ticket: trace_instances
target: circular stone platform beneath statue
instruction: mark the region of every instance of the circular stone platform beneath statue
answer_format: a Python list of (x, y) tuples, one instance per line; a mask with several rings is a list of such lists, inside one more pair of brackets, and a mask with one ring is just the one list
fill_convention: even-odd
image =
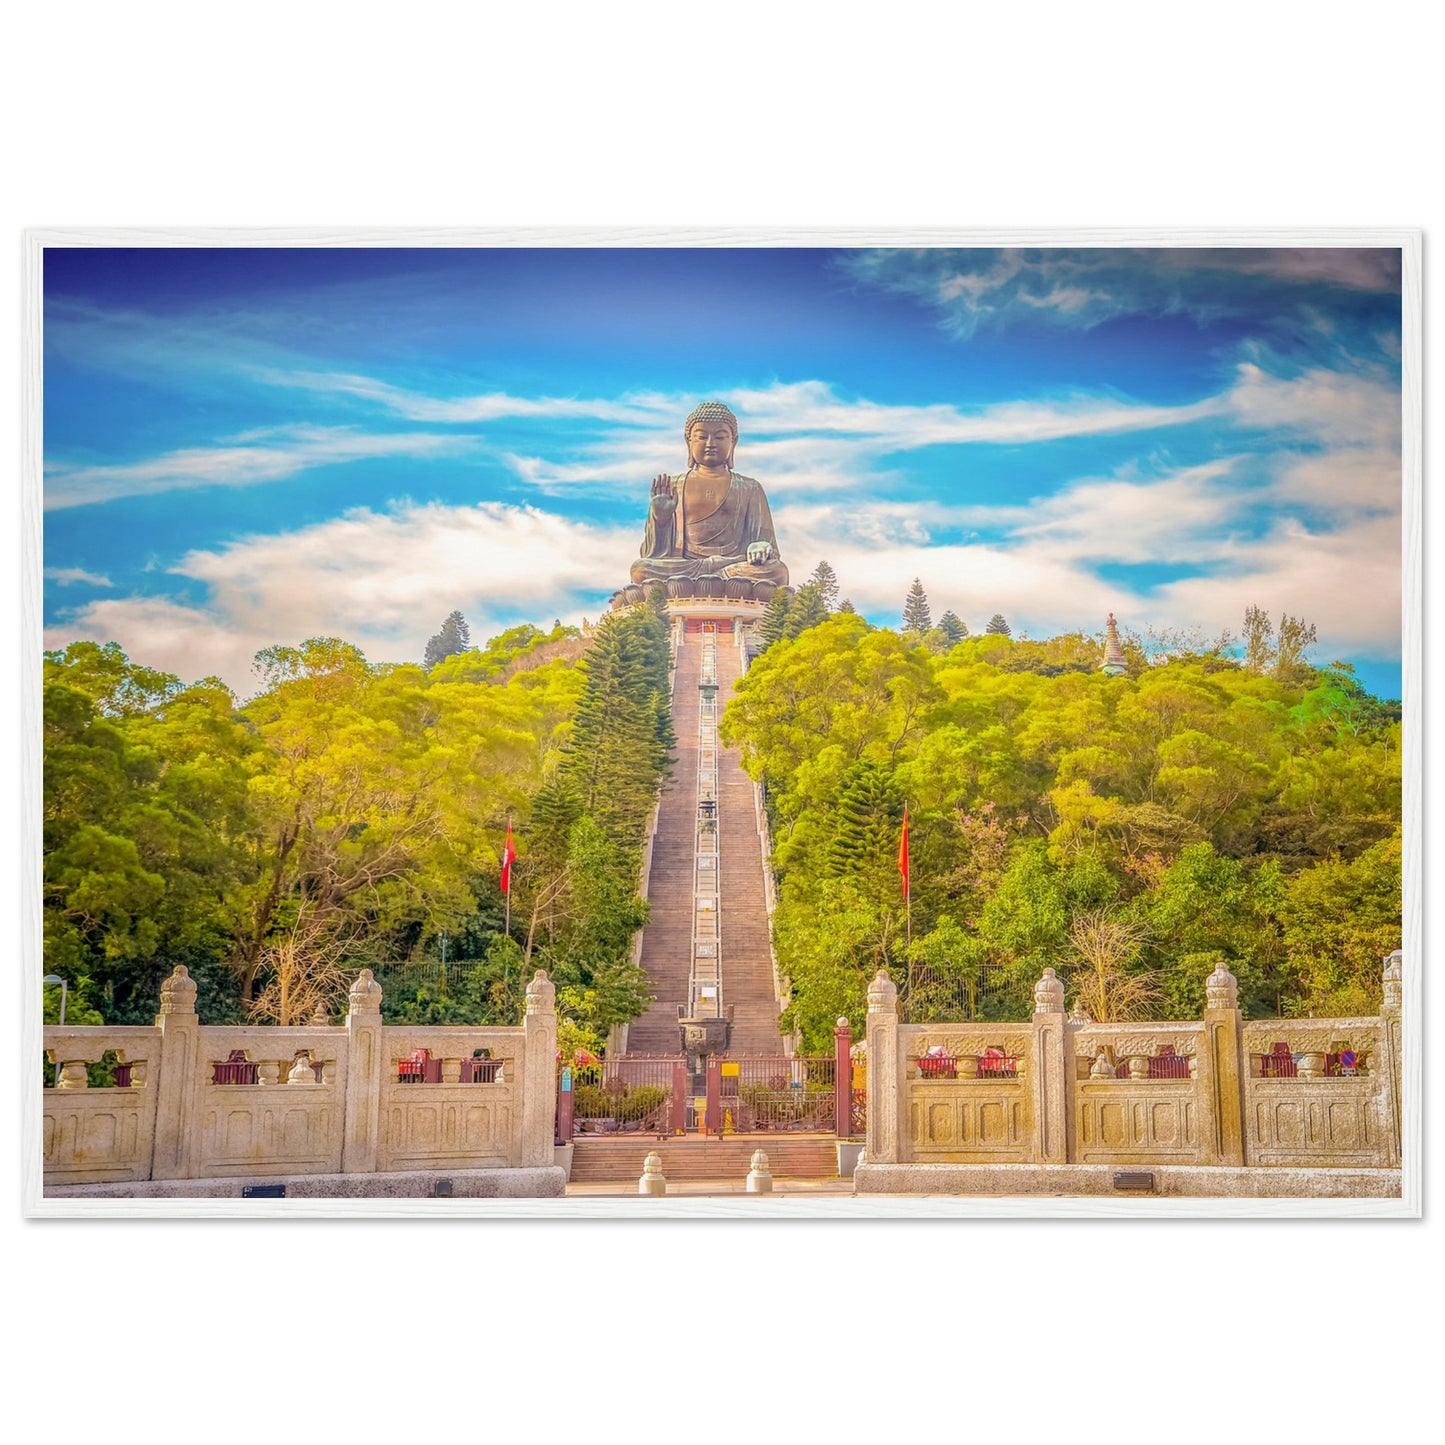
[(612, 596), (609, 605), (613, 611), (645, 602), (651, 587), (663, 587), (669, 611), (679, 608), (715, 608), (720, 604), (726, 607), (736, 604), (745, 604), (745, 610), (735, 615), (751, 615), (769, 601), (778, 588), (774, 582), (742, 578), (674, 579), (663, 582), (627, 585)]

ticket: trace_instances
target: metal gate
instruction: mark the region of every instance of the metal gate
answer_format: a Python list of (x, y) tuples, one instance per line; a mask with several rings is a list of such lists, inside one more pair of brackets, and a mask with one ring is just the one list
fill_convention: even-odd
[(845, 1139), (862, 1133), (866, 1114), (866, 1085), (862, 1070), (851, 1060), (845, 1037), (837, 1056), (708, 1056), (701, 1071), (691, 1071), (686, 1056), (628, 1056), (559, 1069), (556, 1136), (559, 1143), (580, 1135), (622, 1135), (832, 1133)]

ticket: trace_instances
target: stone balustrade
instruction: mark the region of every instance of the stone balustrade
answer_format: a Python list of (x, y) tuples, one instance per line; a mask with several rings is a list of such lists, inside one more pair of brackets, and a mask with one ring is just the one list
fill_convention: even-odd
[(1029, 1023), (899, 1024), (896, 988), (883, 971), (870, 987), (867, 1039), (869, 1074), (867, 1165), (1060, 1165), (1286, 1167), (1301, 1169), (1395, 1169), (1400, 1165), (1400, 963), (1395, 954), (1387, 962), (1383, 1011), (1378, 1018), (1242, 1021), (1235, 979), (1222, 965), (1208, 981), (1205, 1017), (1197, 1022), (1096, 1023), (1079, 1013), (1065, 1014), (1063, 984), (1047, 969), (1035, 989), (1035, 1011)]
[[(44, 1046), (50, 1064), (44, 1098), (43, 1157), (45, 1182), (52, 1185), (419, 1170), (530, 1169), (552, 1164), (556, 1037), (555, 988), (542, 970), (530, 983), (523, 1026), (508, 1028), (389, 1026), (381, 1023), (381, 989), (367, 969), (350, 989), (349, 1012), (342, 1027), (205, 1026), (195, 1016), (195, 983), (179, 965), (162, 988), (161, 1010), (153, 1027), (45, 1027)], [(109, 1054), (120, 1060), (124, 1087), (89, 1088), (86, 1067)], [(439, 1067), (408, 1073), (409, 1060), (424, 1055)]]

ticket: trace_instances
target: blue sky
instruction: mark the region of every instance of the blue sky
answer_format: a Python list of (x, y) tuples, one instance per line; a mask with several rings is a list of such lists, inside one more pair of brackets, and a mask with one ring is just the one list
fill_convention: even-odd
[(860, 612), (896, 624), (911, 579), (921, 577), (936, 617), (950, 607), (976, 632), (1001, 611), (1019, 635), (1100, 629), (1110, 609), (1131, 630), (1237, 630), (1248, 604), (1316, 623), (1315, 661), (1350, 660), (1373, 691), (1400, 695), (1400, 263), (1394, 250), (50, 248), (45, 255), (45, 644), (114, 639), (136, 660), (193, 678), (218, 673), (244, 697), (256, 688), (250, 660), (259, 647), (333, 634), (357, 642), (373, 661), (416, 660), (448, 611), (461, 609), (478, 641), (517, 621), (596, 618), (637, 554), (650, 476), (683, 467), (681, 419), (703, 397), (726, 399), (742, 423), (736, 468), (763, 481), (795, 583), (826, 557)]

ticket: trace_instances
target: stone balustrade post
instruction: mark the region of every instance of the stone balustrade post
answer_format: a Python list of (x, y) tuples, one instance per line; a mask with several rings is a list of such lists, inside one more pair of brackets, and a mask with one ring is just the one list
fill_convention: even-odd
[(200, 1058), (199, 1023), (195, 1007), (197, 986), (184, 965), (177, 965), (161, 987), (161, 1010), (154, 1020), (160, 1035), (159, 1066), (155, 1072), (156, 1116), (151, 1177), (157, 1180), (183, 1179), (193, 1177), (198, 1073), (205, 1065)]
[(385, 1066), (381, 1012), (382, 991), (370, 969), (363, 969), (349, 990), (349, 1008), (345, 1023), (348, 1041), (342, 1162), (343, 1173), (370, 1173), (376, 1171), (380, 1148), (380, 1108), (381, 1086)]
[(1035, 987), (1028, 1080), (1031, 1092), (1034, 1118), (1034, 1161), (1045, 1164), (1062, 1164), (1068, 1161), (1069, 1112), (1072, 1091), (1065, 1067), (1071, 1055), (1067, 1033), (1064, 986), (1052, 968), (1046, 968)]
[(1207, 979), (1203, 1047), (1196, 1063), (1195, 1085), (1202, 1112), (1199, 1131), (1201, 1163), (1238, 1166), (1245, 1164), (1244, 1105), (1243, 1094), (1246, 1063), (1243, 1057), (1242, 1016), (1237, 1003), (1237, 980), (1222, 962)]
[(1385, 1133), (1387, 1140), (1387, 1163), (1397, 1168), (1402, 1162), (1402, 1060), (1403, 1045), (1402, 1028), (1403, 951), (1397, 949), (1384, 959), (1383, 998), (1380, 1019), (1380, 1032), (1384, 1055), (1377, 1070), (1382, 1075), (1381, 1086), (1386, 1095), (1384, 1114)]
[(904, 1085), (904, 1062), (900, 1050), (897, 1010), (897, 988), (885, 969), (881, 968), (868, 988), (868, 1012), (866, 1024), (868, 1083), (866, 1154), (868, 1163), (902, 1163), (907, 1134), (902, 1112), (907, 1103)]
[(850, 1138), (852, 1130), (851, 1025), (846, 1016), (840, 1016), (835, 1027), (835, 1081), (834, 1120), (836, 1136), (841, 1139)]
[(527, 988), (525, 1012), (521, 1114), (518, 1167), (539, 1167), (552, 1164), (555, 1132), (555, 1109), (557, 1022), (555, 1010), (555, 987), (545, 970), (538, 970)]

